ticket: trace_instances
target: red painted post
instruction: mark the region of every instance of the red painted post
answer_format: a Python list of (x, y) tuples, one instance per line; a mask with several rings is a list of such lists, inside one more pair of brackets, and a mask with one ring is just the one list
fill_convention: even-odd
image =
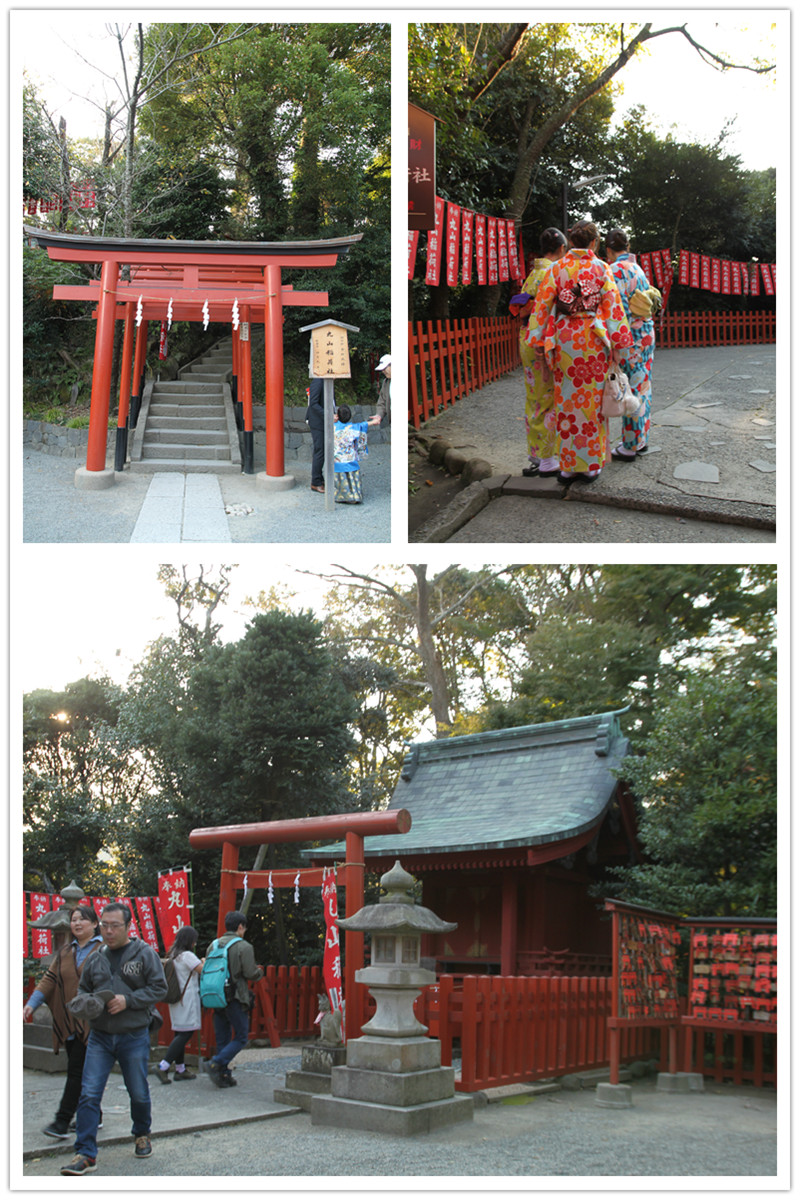
[(512, 976), (516, 974), (518, 922), (518, 885), (517, 875), (512, 871), (504, 873), (502, 883), (501, 946), (501, 957), (500, 972), (501, 976)]
[(241, 412), (243, 432), (243, 474), (253, 474), (253, 430), (252, 397), (252, 325), (250, 321), (250, 305), (242, 305), (242, 321), (247, 323), (248, 333), (247, 340), (239, 339), (239, 359), (240, 373), (238, 379), (238, 393), (241, 404)]
[(284, 381), (281, 279), (281, 268), (278, 264), (268, 263), (265, 270), (265, 381), (266, 425), (266, 475), (280, 477), (284, 475)]
[(236, 909), (236, 893), (231, 872), (237, 871), (238, 867), (239, 852), (237, 847), (229, 842), (225, 842), (222, 846), (222, 855), (217, 936), (221, 936), (225, 931), (225, 914)]
[[(347, 1040), (359, 1037), (363, 1023), (361, 991), (364, 986), (356, 984), (355, 975), (364, 965), (364, 936), (362, 932), (346, 931), (344, 947), (344, 975), (345, 1023), (346, 1036)], [(348, 831), (346, 835), (346, 917), (353, 917), (364, 905), (364, 838), (356, 832)]]
[(105, 470), (114, 335), (116, 315), (116, 287), (118, 276), (118, 262), (106, 259), (103, 263), (101, 275), (101, 292), (97, 310), (97, 319), (86, 467), (87, 471), (101, 471)]
[(130, 301), (125, 304), (124, 332), (120, 374), (118, 416), (115, 452), (115, 470), (123, 471), (127, 455), (128, 419), (130, 406), (134, 332), (134, 305)]
[(130, 417), (130, 428), (136, 428), (143, 390), (143, 382), (146, 360), (147, 341), (149, 325), (148, 321), (143, 319), (137, 331), (134, 359), (132, 399)]

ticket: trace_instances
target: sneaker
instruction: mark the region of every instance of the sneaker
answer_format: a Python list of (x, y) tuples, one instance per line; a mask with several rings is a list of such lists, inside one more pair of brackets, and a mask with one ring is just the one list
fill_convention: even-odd
[(179, 1081), (192, 1080), (196, 1079), (196, 1074), (187, 1069), (183, 1071), (176, 1071), (174, 1075), (174, 1079), (177, 1083)]
[(225, 1087), (230, 1087), (237, 1086), (237, 1082), (230, 1071), (223, 1071), (222, 1076), (222, 1083), (218, 1086)]
[(208, 1060), (206, 1067), (206, 1071), (213, 1084), (217, 1087), (221, 1087), (225, 1086), (224, 1081), (224, 1074), (222, 1066), (212, 1060)]
[(159, 1067), (156, 1068), (156, 1073), (160, 1080), (162, 1084), (170, 1084), (172, 1081), (169, 1076), (168, 1070), (163, 1070)]
[(152, 1152), (152, 1145), (149, 1137), (145, 1136), (140, 1136), (136, 1138), (135, 1145), (135, 1157), (148, 1157)]
[(76, 1154), (74, 1158), (60, 1170), (61, 1175), (82, 1175), (96, 1170), (96, 1159), (90, 1158), (81, 1154)]
[(51, 1138), (60, 1139), (67, 1139), (69, 1136), (69, 1127), (67, 1122), (56, 1119), (43, 1129), (43, 1133)]

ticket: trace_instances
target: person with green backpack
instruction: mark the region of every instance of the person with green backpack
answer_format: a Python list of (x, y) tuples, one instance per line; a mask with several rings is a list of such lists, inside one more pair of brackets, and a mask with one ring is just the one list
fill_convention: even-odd
[(256, 964), (253, 946), (244, 940), (247, 917), (241, 911), (230, 911), (225, 916), (225, 934), (213, 941), (207, 951), (200, 979), (200, 994), (203, 1007), (212, 1008), (216, 1047), (216, 1052), (204, 1065), (213, 1084), (220, 1088), (236, 1085), (229, 1066), (235, 1055), (247, 1045), (249, 1033), (249, 1017), (253, 999), (247, 981), (255, 981), (263, 977), (263, 970)]

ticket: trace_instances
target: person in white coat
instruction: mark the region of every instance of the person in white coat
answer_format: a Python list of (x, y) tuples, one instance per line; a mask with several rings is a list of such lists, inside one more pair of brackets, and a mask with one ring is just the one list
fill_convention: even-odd
[(179, 986), (181, 990), (181, 1001), (169, 1005), (171, 1026), (174, 1036), (157, 1067), (157, 1073), (163, 1085), (172, 1082), (169, 1073), (170, 1066), (174, 1065), (174, 1078), (175, 1082), (195, 1080), (196, 1074), (187, 1069), (184, 1060), (185, 1048), (192, 1035), (202, 1025), (202, 1011), (199, 988), (199, 977), (204, 962), (193, 952), (199, 936), (192, 926), (184, 926), (178, 932), (168, 955), (174, 962)]

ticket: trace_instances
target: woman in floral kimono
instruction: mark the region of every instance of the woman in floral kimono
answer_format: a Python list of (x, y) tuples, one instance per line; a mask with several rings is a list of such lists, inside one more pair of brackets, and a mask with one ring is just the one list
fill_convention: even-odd
[(646, 294), (647, 300), (641, 296), (634, 302), (640, 312), (646, 312), (649, 305), (652, 310), (651, 295), (661, 296), (651, 286), (643, 270), (629, 251), (628, 237), (622, 230), (614, 229), (606, 236), (606, 258), (618, 288), (633, 337), (633, 343), (626, 351), (621, 365), (630, 382), (632, 391), (641, 402), (639, 412), (633, 416), (624, 416), (622, 420), (623, 439), (612, 452), (612, 457), (617, 460), (630, 462), (647, 449), (650, 424), (651, 400), (651, 375), (655, 344), (654, 325), (651, 317), (637, 315), (631, 309), (631, 297), (637, 292)]
[(361, 503), (363, 499), (359, 462), (360, 454), (368, 455), (367, 438), (368, 426), (380, 424), (381, 417), (376, 415), (365, 422), (352, 422), (350, 408), (346, 405), (340, 405), (336, 411), (336, 421), (334, 425), (334, 502), (339, 503)]
[(578, 480), (587, 483), (597, 478), (608, 456), (607, 426), (601, 414), (603, 385), (611, 360), (619, 362), (632, 337), (621, 299), (609, 269), (595, 254), (599, 231), (592, 222), (581, 221), (568, 231), (570, 250), (544, 274), (529, 323), (528, 341), (553, 372), (555, 392), (555, 411), (558, 436), (559, 481), (565, 484)]
[[(524, 370), (526, 396), (525, 413), (526, 436), (529, 462), (523, 470), (523, 475), (554, 475), (558, 473), (556, 417), (554, 411), (554, 390), (552, 373), (542, 357), (537, 357), (534, 348), (527, 343), (528, 317), (534, 306), (537, 292), (546, 271), (566, 253), (567, 243), (565, 235), (551, 226), (540, 235), (540, 256), (535, 258), (530, 272), (523, 285), (521, 295), (512, 299), (510, 312), (523, 318), (519, 336), (520, 355)], [(524, 300), (527, 295), (531, 299), (525, 304), (515, 305), (514, 300)]]

